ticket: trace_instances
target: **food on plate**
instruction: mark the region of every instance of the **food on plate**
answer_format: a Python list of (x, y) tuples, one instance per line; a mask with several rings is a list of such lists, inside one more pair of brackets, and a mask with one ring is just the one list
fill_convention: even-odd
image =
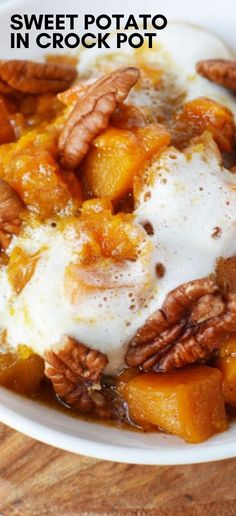
[(205, 440), (216, 432), (227, 430), (227, 421), (222, 393), (222, 380), (220, 371), (216, 368), (199, 365), (190, 368), (167, 374), (157, 374), (153, 372), (139, 374), (127, 382), (122, 389), (122, 393), (128, 404), (130, 416), (136, 423), (145, 428), (158, 427), (169, 433), (183, 437), (187, 442), (196, 443)]
[(44, 360), (38, 355), (33, 353), (23, 346), (20, 346), (15, 354), (11, 352), (2, 354), (0, 357), (0, 384), (22, 394), (32, 395), (37, 390), (38, 386), (44, 375)]
[[(150, 431), (159, 430), (179, 436), (194, 444), (227, 429), (229, 413), (236, 404), (236, 238), (236, 193), (235, 98), (232, 91), (235, 64), (230, 53), (218, 39), (202, 30), (185, 25), (172, 24), (155, 49), (99, 56), (89, 63), (82, 53), (77, 67), (75, 59), (65, 56), (50, 56), (44, 64), (31, 61), (0, 61), (0, 308), (0, 384), (21, 393), (42, 399), (45, 392), (76, 414)], [(185, 40), (193, 42), (186, 49)]]
[(133, 181), (138, 169), (160, 150), (164, 149), (170, 143), (170, 134), (161, 124), (149, 124), (148, 126), (133, 128), (129, 130), (112, 127), (106, 130), (93, 141), (91, 149), (83, 161), (82, 170), (84, 183), (87, 191), (92, 197), (105, 197), (113, 200), (122, 198), (132, 190)]
[(231, 407), (236, 407), (236, 337), (234, 333), (233, 335), (229, 337), (221, 347), (220, 350), (219, 356), (216, 360), (216, 367), (220, 369), (222, 373), (223, 377), (223, 389), (224, 399), (226, 404)]

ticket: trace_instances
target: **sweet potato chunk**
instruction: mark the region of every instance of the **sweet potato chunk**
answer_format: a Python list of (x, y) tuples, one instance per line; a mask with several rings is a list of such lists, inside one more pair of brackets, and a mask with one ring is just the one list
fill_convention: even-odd
[(127, 401), (130, 415), (134, 421), (144, 427), (155, 425), (166, 432), (180, 436), (190, 443), (195, 443), (203, 441), (215, 433), (223, 431), (227, 428), (227, 424), (222, 391), (222, 375), (217, 369), (204, 366), (197, 366), (167, 374), (156, 373), (152, 372), (140, 374), (129, 381), (122, 389), (122, 394)]
[(223, 377), (223, 391), (225, 403), (230, 405), (236, 408), (236, 335), (232, 335), (225, 343), (221, 348), (220, 352), (220, 356), (217, 360), (215, 366), (221, 370)]
[(16, 354), (7, 353), (0, 355), (0, 384), (6, 387), (22, 394), (26, 394), (30, 395), (35, 393), (44, 374), (44, 362), (42, 358), (35, 354), (30, 353), (30, 354), (23, 356)]
[(190, 101), (185, 104), (182, 111), (178, 116), (175, 122), (174, 128), (173, 143), (178, 147), (182, 147), (186, 145), (192, 137), (200, 135), (206, 130), (210, 132), (222, 152), (230, 152), (232, 149), (234, 138), (234, 132), (235, 132), (233, 116), (230, 110), (221, 104), (211, 99), (203, 97), (201, 97)]
[[(82, 250), (80, 252), (79, 263), (85, 266), (94, 264), (99, 259), (108, 258), (119, 262), (123, 260), (128, 260), (135, 261), (138, 257), (141, 244), (144, 243), (143, 231), (139, 226), (135, 225), (131, 214), (119, 213), (113, 216), (109, 202), (105, 199), (94, 199), (84, 202), (81, 211), (81, 216), (75, 220), (71, 219), (72, 228), (77, 234), (79, 239), (83, 235), (84, 241)], [(69, 221), (67, 221), (67, 229), (69, 226)]]
[(31, 278), (33, 274), (39, 258), (41, 253), (36, 253), (30, 254), (21, 248), (17, 246), (12, 251), (8, 265), (7, 272), (9, 281), (11, 285), (17, 294), (21, 292)]
[(112, 200), (121, 198), (132, 189), (133, 178), (145, 161), (151, 158), (155, 153), (169, 144), (170, 138), (169, 134), (164, 127), (157, 124), (152, 124), (148, 126), (136, 128), (132, 130), (127, 130), (111, 127), (105, 131), (98, 137), (94, 141), (91, 149), (81, 166), (84, 183), (88, 192), (96, 197), (106, 197)]
[(17, 143), (4, 145), (0, 149), (0, 177), (8, 182), (17, 192), (28, 209), (38, 215), (43, 219), (50, 217), (64, 210), (74, 212), (80, 206), (82, 201), (79, 180), (73, 172), (62, 172), (59, 167), (56, 159), (57, 151), (56, 138), (57, 140), (57, 132), (49, 128), (44, 132), (30, 131), (19, 139)]

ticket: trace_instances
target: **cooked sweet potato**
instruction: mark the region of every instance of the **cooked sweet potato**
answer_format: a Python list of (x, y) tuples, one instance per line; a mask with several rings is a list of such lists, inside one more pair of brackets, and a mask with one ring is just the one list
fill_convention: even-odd
[(94, 196), (99, 197), (106, 197), (112, 200), (119, 199), (132, 189), (133, 178), (145, 161), (151, 158), (155, 153), (169, 144), (170, 138), (169, 134), (165, 128), (157, 124), (151, 124), (153, 125), (127, 130), (111, 127), (105, 131), (98, 137), (94, 141), (91, 149), (81, 166), (83, 178), (87, 191)]
[(28, 208), (43, 219), (49, 218), (67, 208), (74, 212), (82, 203), (81, 193), (79, 181), (73, 171), (69, 172), (68, 171), (62, 172), (59, 167), (56, 159), (57, 151), (56, 141), (57, 135), (57, 131), (49, 127), (44, 132), (30, 131), (21, 137), (16, 144), (11, 143), (1, 147), (0, 152), (0, 177), (6, 181), (15, 189), (26, 206)]
[(44, 374), (44, 362), (42, 358), (33, 353), (23, 356), (21, 352), (19, 355), (15, 354), (7, 353), (0, 356), (0, 384), (17, 392), (30, 395), (35, 393)]
[(201, 134), (206, 130), (210, 132), (222, 152), (230, 152), (232, 149), (234, 138), (234, 132), (235, 132), (233, 116), (229, 109), (223, 105), (209, 98), (201, 97), (190, 101), (184, 105), (183, 109), (177, 117), (174, 127), (173, 143), (179, 147), (182, 147), (189, 142), (190, 138)]
[(220, 352), (220, 356), (217, 360), (215, 365), (221, 370), (223, 377), (223, 391), (225, 403), (230, 405), (236, 408), (236, 335), (232, 335), (225, 343), (221, 348)]
[(122, 385), (122, 394), (127, 401), (130, 415), (134, 422), (144, 427), (151, 425), (157, 426), (166, 432), (180, 436), (190, 443), (195, 443), (203, 441), (215, 433), (226, 430), (227, 425), (222, 388), (222, 375), (217, 369), (204, 366), (196, 366), (167, 374), (153, 372), (140, 374), (127, 382), (126, 386)]
[(26, 285), (31, 278), (33, 274), (39, 258), (40, 253), (36, 253), (30, 254), (26, 253), (23, 249), (17, 246), (13, 249), (8, 265), (7, 272), (9, 281), (16, 293), (20, 293), (21, 291)]

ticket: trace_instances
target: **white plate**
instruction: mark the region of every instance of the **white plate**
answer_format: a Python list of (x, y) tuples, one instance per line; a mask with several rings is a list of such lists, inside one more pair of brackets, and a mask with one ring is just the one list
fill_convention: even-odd
[[(178, 438), (159, 433), (147, 434), (121, 430), (100, 424), (91, 423), (70, 417), (65, 414), (24, 398), (2, 388), (0, 388), (0, 417), (1, 421), (18, 430), (41, 441), (66, 450), (102, 459), (139, 464), (183, 464), (204, 462), (228, 458), (236, 455), (236, 423), (231, 423), (229, 430), (212, 438), (205, 442), (197, 445), (190, 445)], [(224, 0), (224, 9), (222, 3), (216, 0), (199, 0), (193, 3), (188, 0), (158, 0), (145, 0), (145, 10), (142, 2), (137, 0), (119, 0), (119, 8), (115, 7), (111, 10), (111, 3), (107, 0), (84, 0), (83, 5), (79, 5), (77, 0), (60, 0), (54, 1), (43, 0), (39, 2), (27, 0), (15, 0), (8, 2), (4, 2), (0, 7), (0, 58), (36, 58), (42, 55), (42, 51), (33, 45), (30, 50), (11, 50), (10, 45), (10, 16), (15, 13), (78, 13), (82, 16), (86, 12), (96, 14), (117, 12), (126, 14), (151, 13), (155, 14), (162, 13), (166, 15), (169, 20), (189, 21), (203, 26), (222, 36), (231, 48), (236, 49), (235, 15), (234, 0)], [(32, 30), (30, 39), (34, 39)]]

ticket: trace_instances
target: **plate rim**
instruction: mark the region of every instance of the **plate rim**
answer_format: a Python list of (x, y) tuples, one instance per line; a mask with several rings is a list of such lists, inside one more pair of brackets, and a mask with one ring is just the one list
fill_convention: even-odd
[[(168, 449), (159, 444), (149, 449), (140, 447), (117, 444), (98, 442), (78, 436), (68, 434), (56, 429), (49, 425), (35, 420), (33, 414), (37, 406), (43, 406), (46, 414), (59, 413), (56, 409), (45, 406), (38, 402), (25, 397), (6, 388), (0, 386), (0, 421), (15, 430), (43, 443), (72, 453), (90, 457), (95, 459), (140, 465), (152, 465), (163, 466), (195, 464), (222, 460), (232, 458), (236, 456), (236, 439), (229, 439), (224, 443), (214, 443), (214, 437), (198, 444), (189, 444), (178, 438), (182, 446), (173, 446)], [(28, 409), (32, 405), (32, 417), (28, 417), (21, 412), (14, 410), (3, 402), (2, 395), (11, 400), (21, 399)], [(69, 415), (63, 414), (65, 418), (69, 418), (74, 419)], [(169, 439), (177, 437), (165, 434)], [(86, 422), (94, 426), (96, 423)], [(224, 435), (224, 432), (215, 436)], [(119, 429), (122, 433), (126, 430)], [(226, 435), (230, 430), (225, 430)], [(97, 423), (100, 428), (102, 424)], [(79, 421), (78, 417), (75, 421)], [(236, 426), (236, 422), (232, 424)]]

